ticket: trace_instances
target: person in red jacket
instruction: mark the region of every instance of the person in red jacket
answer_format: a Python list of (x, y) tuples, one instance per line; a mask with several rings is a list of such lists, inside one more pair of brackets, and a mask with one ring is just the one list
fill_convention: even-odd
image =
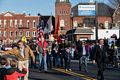
[[(39, 71), (43, 70), (42, 69), (42, 67), (44, 67), (44, 71), (47, 72), (47, 60), (46, 62), (47, 58), (47, 54), (46, 53), (48, 45), (47, 41), (45, 40), (43, 32), (40, 32), (38, 39), (38, 44), (36, 48), (36, 50), (39, 55)], [(43, 66), (42, 64), (42, 60), (44, 64)]]
[(21, 72), (17, 67), (17, 61), (15, 60), (11, 60), (10, 62), (11, 68), (7, 69), (6, 68), (6, 73), (4, 77), (4, 80), (18, 80), (19, 77), (24, 77), (26, 75), (27, 71), (26, 67), (25, 69), (23, 65), (23, 68)]

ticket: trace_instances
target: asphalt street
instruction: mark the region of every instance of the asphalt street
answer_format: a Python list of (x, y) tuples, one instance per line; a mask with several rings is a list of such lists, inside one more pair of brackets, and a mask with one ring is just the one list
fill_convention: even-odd
[[(78, 65), (78, 61), (74, 60), (76, 61), (72, 61), (71, 63), (71, 67), (72, 71), (67, 71), (67, 72), (62, 68), (53, 68), (46, 73), (43, 71), (41, 72), (40, 73), (38, 69), (30, 69), (29, 80), (96, 80), (97, 68), (96, 64), (94, 64), (90, 62), (88, 64), (88, 72), (85, 72), (83, 68), (82, 71), (79, 71)], [(104, 72), (105, 80), (120, 80), (120, 68), (113, 68), (108, 66)]]

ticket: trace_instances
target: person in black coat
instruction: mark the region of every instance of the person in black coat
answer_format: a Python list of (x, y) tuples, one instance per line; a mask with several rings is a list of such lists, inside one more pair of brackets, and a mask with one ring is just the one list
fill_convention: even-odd
[(88, 72), (87, 67), (88, 53), (88, 47), (86, 45), (85, 41), (82, 41), (81, 45), (78, 46), (78, 50), (79, 60), (79, 70), (81, 71), (83, 65), (84, 70), (87, 72)]
[(105, 68), (105, 63), (106, 53), (107, 55), (106, 51), (106, 47), (104, 45), (104, 41), (105, 40), (101, 39), (99, 41), (99, 45), (98, 43), (95, 47), (95, 53), (93, 63), (95, 63), (96, 61), (98, 68), (97, 79), (100, 80), (104, 80), (103, 72)]

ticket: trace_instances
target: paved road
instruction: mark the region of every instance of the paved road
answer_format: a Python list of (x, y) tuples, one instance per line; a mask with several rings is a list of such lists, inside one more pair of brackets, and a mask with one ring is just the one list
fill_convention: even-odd
[[(71, 65), (72, 71), (70, 72), (66, 72), (64, 69), (60, 68), (53, 68), (46, 73), (42, 72), (39, 72), (38, 69), (30, 69), (30, 71), (29, 80), (96, 80), (96, 76), (97, 72), (96, 70), (97, 68), (95, 64), (89, 63), (88, 66), (88, 71), (90, 72), (85, 72), (84, 70), (80, 71), (79, 72), (78, 65), (78, 61), (72, 61)], [(107, 68), (104, 73), (105, 77), (105, 80), (120, 80), (120, 69)]]

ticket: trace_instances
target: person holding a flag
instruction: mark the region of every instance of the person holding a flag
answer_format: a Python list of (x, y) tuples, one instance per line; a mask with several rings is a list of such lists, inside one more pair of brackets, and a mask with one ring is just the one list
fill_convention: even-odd
[[(42, 61), (43, 61), (44, 65), (43, 68), (44, 66), (44, 71), (47, 72), (47, 63), (46, 58), (47, 60), (47, 54), (46, 53), (48, 44), (44, 37), (44, 36), (43, 32), (40, 32), (39, 34), (38, 41), (38, 45), (36, 49), (36, 50), (39, 55), (39, 60), (40, 64), (39, 67), (40, 65), (39, 69), (41, 72), (42, 66)], [(42, 60), (42, 59), (43, 59), (43, 60)]]

